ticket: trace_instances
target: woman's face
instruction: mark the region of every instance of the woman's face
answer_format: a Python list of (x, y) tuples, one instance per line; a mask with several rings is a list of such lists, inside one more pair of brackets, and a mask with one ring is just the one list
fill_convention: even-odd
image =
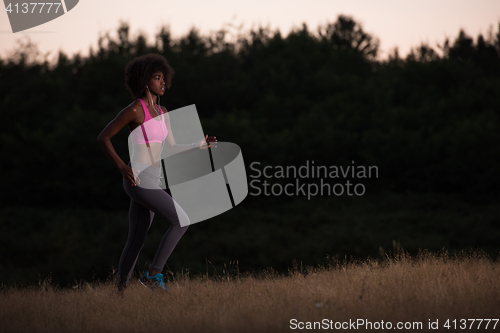
[(165, 87), (164, 74), (161, 72), (155, 72), (152, 77), (149, 83), (149, 89), (152, 94), (159, 95), (163, 96), (163, 95), (165, 91)]

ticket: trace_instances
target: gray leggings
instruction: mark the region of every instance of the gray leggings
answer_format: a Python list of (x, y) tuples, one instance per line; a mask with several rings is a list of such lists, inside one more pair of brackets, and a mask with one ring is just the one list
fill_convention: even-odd
[(132, 186), (123, 178), (123, 183), (124, 189), (131, 199), (129, 214), (129, 231), (127, 243), (121, 255), (119, 263), (117, 281), (117, 286), (123, 288), (127, 285), (137, 261), (140, 252), (145, 242), (147, 234), (155, 214), (159, 214), (167, 219), (172, 224), (164, 235), (151, 265), (152, 270), (161, 272), (168, 258), (180, 239), (189, 226), (181, 227), (177, 213), (186, 215), (184, 217), (189, 221), (187, 215), (177, 203), (177, 211), (175, 207), (173, 198), (159, 186), (160, 182), (161, 169), (149, 166), (140, 172), (139, 177), (141, 186)]

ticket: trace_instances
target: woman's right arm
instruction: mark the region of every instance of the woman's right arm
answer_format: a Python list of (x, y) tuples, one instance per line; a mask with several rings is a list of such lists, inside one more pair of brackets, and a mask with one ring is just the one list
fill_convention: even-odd
[(106, 154), (120, 171), (122, 173), (123, 177), (127, 179), (131, 185), (135, 185), (135, 178), (133, 174), (132, 168), (125, 164), (116, 152), (111, 142), (111, 138), (117, 134), (122, 128), (133, 122), (139, 122), (138, 120), (139, 114), (137, 108), (133, 103), (120, 112), (102, 131), (97, 138), (98, 143)]

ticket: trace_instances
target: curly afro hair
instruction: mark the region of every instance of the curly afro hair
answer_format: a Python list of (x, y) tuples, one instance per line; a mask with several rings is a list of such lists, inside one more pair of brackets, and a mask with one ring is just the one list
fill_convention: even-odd
[(159, 71), (164, 74), (166, 87), (170, 88), (172, 79), (175, 72), (168, 64), (167, 60), (163, 56), (156, 54), (149, 54), (135, 58), (126, 65), (125, 72), (125, 85), (127, 89), (131, 94), (133, 99), (140, 98), (145, 92), (146, 88), (154, 73)]

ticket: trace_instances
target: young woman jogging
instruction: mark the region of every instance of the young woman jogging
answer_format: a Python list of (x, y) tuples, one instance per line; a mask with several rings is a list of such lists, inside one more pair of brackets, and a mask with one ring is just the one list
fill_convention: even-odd
[[(203, 149), (210, 147), (210, 142), (216, 143), (215, 137), (208, 137), (190, 145), (180, 145), (175, 143), (166, 108), (157, 104), (158, 96), (163, 96), (166, 88), (170, 88), (174, 72), (164, 57), (153, 53), (136, 58), (128, 63), (125, 69), (125, 84), (135, 101), (121, 111), (104, 129), (99, 135), (97, 140), (102, 148), (122, 174), (124, 189), (131, 199), (129, 213), (129, 231), (127, 243), (120, 257), (116, 285), (121, 293), (127, 286), (155, 214), (160, 214), (172, 224), (163, 237), (150, 267), (140, 279), (141, 283), (150, 288), (166, 289), (161, 272), (167, 260), (188, 226), (182, 226), (178, 220), (189, 221), (185, 211), (160, 187), (161, 169), (161, 153), (165, 142), (171, 147), (176, 146), (177, 150), (181, 146), (181, 150), (196, 147)], [(135, 148), (130, 150), (130, 162), (126, 165), (116, 152), (110, 140), (115, 135), (126, 125), (130, 131), (129, 143)]]

